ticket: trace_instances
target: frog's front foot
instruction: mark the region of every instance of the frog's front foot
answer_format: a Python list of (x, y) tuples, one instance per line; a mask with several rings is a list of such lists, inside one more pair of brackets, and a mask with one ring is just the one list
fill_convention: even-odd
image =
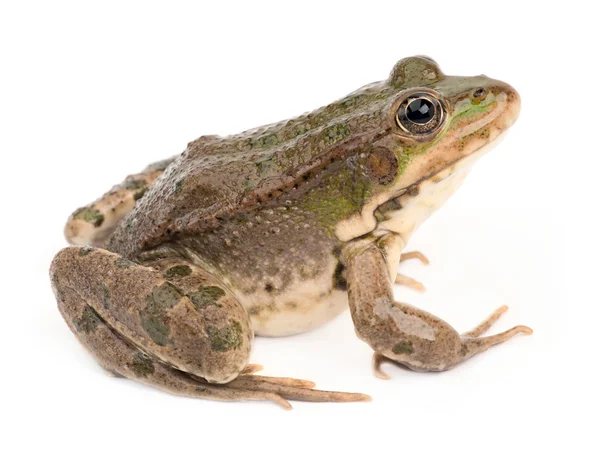
[(502, 343), (519, 333), (531, 334), (532, 330), (528, 327), (520, 325), (499, 334), (484, 337), (480, 336), (491, 327), (506, 310), (506, 306), (500, 307), (474, 329), (462, 335), (440, 318), (409, 305), (395, 301), (385, 259), (385, 254), (375, 245), (349, 253), (348, 270), (349, 303), (357, 335), (374, 349), (373, 366), (378, 377), (385, 379), (390, 378), (379, 369), (382, 362), (388, 360), (398, 363), (417, 371), (441, 371), (449, 369), (492, 346)]
[[(408, 286), (418, 291), (422, 292), (426, 289), (424, 285), (416, 280), (410, 277), (406, 276), (402, 274), (397, 274), (395, 280), (395, 284), (401, 285)], [(428, 265), (429, 261), (427, 257), (422, 254), (423, 253), (416, 251), (403, 253), (400, 258), (400, 262), (412, 259), (416, 259), (420, 260), (423, 264)]]
[[(484, 333), (508, 310), (508, 306), (504, 305), (497, 309), (487, 318), (476, 327), (469, 331), (460, 335), (461, 341), (465, 347), (466, 354), (461, 361), (463, 361), (475, 354), (486, 350), (491, 346), (502, 343), (519, 333), (529, 335), (533, 333), (532, 329), (526, 326), (520, 325), (512, 328), (502, 333), (482, 338), (476, 341), (472, 341), (473, 338), (477, 338)], [(411, 364), (389, 358), (378, 352), (374, 352), (372, 362), (373, 371), (376, 377), (387, 380), (391, 379), (390, 375), (381, 370), (381, 366), (385, 361), (396, 365), (403, 364), (409, 367)], [(429, 371), (426, 369), (422, 370), (418, 371)]]

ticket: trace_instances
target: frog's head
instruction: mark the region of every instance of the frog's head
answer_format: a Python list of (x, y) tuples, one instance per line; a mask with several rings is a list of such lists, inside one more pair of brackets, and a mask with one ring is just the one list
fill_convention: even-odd
[(415, 228), (448, 198), (459, 186), (476, 159), (499, 139), (518, 117), (520, 106), (520, 96), (510, 85), (484, 76), (466, 77), (445, 76), (435, 62), (427, 57), (418, 56), (401, 60), (394, 67), (388, 80), (362, 90), (382, 92), (387, 95), (381, 113), (381, 121), (386, 133), (373, 142), (363, 157), (363, 168), (371, 179), (371, 191), (360, 212), (336, 224), (336, 236), (345, 241), (367, 234), (378, 236), (392, 233), (406, 241)]

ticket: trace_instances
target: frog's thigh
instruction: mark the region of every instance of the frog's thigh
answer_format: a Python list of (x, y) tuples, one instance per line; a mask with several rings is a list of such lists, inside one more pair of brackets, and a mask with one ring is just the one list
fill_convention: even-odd
[(152, 382), (157, 387), (165, 387), (156, 382), (156, 377), (141, 376), (144, 370), (171, 369), (159, 363), (164, 362), (178, 369), (206, 379), (211, 382), (227, 382), (235, 378), (247, 365), (253, 335), (248, 315), (239, 303), (218, 280), (208, 273), (180, 260), (172, 259), (161, 262), (154, 268), (138, 265), (105, 250), (82, 247), (70, 247), (59, 252), (52, 264), (51, 275), (60, 310), (72, 331), (106, 369), (133, 379)]

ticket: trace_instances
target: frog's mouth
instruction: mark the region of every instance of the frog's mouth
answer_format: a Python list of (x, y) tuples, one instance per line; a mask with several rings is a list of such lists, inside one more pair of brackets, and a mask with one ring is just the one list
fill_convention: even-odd
[(448, 199), (461, 185), (475, 163), (484, 155), (498, 144), (504, 137), (505, 131), (490, 142), (482, 146), (465, 156), (449, 164), (403, 189), (380, 205), (374, 210), (373, 215), (377, 222), (375, 233), (391, 233), (399, 234), (406, 240), (413, 231)]

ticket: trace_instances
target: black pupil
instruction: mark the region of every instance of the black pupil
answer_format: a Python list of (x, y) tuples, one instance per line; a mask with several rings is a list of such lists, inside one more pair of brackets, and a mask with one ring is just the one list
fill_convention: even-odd
[(432, 120), (435, 114), (435, 110), (434, 106), (432, 102), (423, 98), (419, 98), (414, 100), (407, 106), (406, 111), (406, 117), (412, 122), (418, 124), (425, 124)]

